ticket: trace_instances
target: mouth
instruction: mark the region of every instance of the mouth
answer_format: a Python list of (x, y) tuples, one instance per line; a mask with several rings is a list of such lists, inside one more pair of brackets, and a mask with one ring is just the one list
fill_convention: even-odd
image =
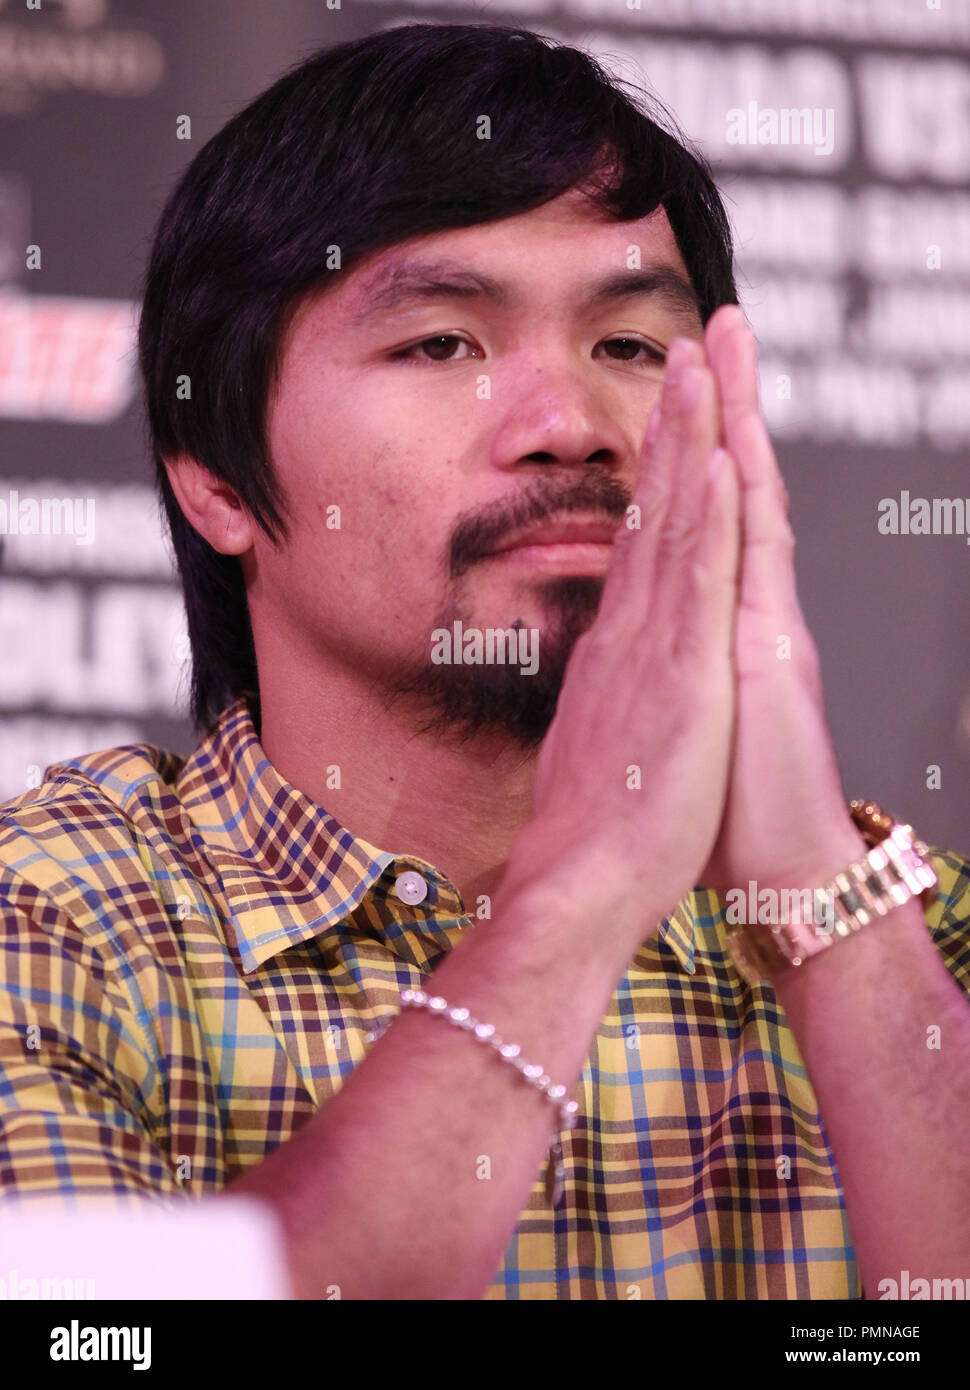
[(611, 561), (617, 524), (601, 518), (566, 517), (549, 519), (506, 537), (485, 559), (551, 577), (576, 575), (605, 576)]
[(585, 519), (569, 518), (550, 519), (515, 533), (498, 544), (489, 556), (502, 555), (516, 550), (537, 548), (550, 549), (558, 547), (582, 549), (611, 547), (618, 527), (616, 523), (601, 519)]

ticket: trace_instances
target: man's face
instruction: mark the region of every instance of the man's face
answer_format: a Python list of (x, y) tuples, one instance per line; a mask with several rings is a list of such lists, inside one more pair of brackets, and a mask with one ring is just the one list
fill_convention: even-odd
[[(526, 748), (538, 746), (550, 723), (572, 645), (595, 616), (611, 554), (609, 537), (623, 521), (635, 481), (647, 417), (661, 390), (664, 350), (675, 336), (703, 337), (686, 270), (663, 209), (638, 222), (611, 222), (573, 191), (535, 211), (498, 222), (424, 236), (372, 255), (300, 305), (284, 340), (280, 384), (267, 416), (271, 457), (291, 506), (290, 535), (278, 552), (258, 529), (253, 553), (244, 558), (258, 655), (261, 631), (274, 630), (304, 670), (346, 667), (387, 698), (417, 701), (424, 725), (462, 734), (501, 730)], [(538, 630), (538, 670), (529, 675), (519, 665), (435, 663), (433, 634), (457, 621), (468, 628)], [(504, 549), (516, 533), (552, 519), (606, 525), (589, 542)]]

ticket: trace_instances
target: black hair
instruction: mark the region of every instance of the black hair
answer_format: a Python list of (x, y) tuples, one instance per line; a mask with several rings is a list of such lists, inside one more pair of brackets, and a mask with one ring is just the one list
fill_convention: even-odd
[[(186, 520), (172, 490), (163, 459), (186, 454), (229, 485), (275, 545), (286, 538), (287, 504), (269, 459), (264, 428), (267, 402), (276, 383), (284, 328), (299, 299), (334, 275), (334, 246), (344, 272), (367, 254), (419, 235), (483, 223), (533, 210), (573, 188), (583, 187), (597, 206), (618, 220), (640, 219), (663, 205), (698, 298), (703, 323), (720, 303), (737, 302), (729, 222), (708, 165), (655, 98), (606, 72), (592, 56), (522, 27), (411, 23), (325, 48), (300, 62), (227, 123), (192, 160), (163, 208), (147, 266), (138, 344), (150, 443), (181, 581), (192, 653), (191, 715), (197, 731), (209, 728), (226, 705), (245, 693), (259, 713), (257, 666), (240, 558), (217, 553)], [(490, 139), (477, 138), (482, 114), (490, 116)], [(191, 398), (178, 385), (189, 378)]]

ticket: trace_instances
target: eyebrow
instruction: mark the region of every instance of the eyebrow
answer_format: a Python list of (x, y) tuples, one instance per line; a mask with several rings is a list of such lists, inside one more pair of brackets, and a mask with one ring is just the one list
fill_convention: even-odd
[[(482, 272), (468, 269), (454, 262), (413, 260), (399, 263), (384, 270), (367, 283), (363, 291), (361, 308), (352, 316), (351, 323), (362, 326), (375, 318), (413, 304), (450, 299), (482, 299), (499, 307), (508, 307), (512, 298), (510, 286)], [(691, 283), (674, 267), (658, 262), (635, 269), (615, 271), (587, 285), (579, 307), (585, 312), (634, 296), (653, 298), (670, 310), (678, 320), (695, 331), (701, 320), (699, 299)]]

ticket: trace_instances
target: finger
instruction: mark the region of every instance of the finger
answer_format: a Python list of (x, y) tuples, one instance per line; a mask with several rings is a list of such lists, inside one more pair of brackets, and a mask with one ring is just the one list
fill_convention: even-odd
[(741, 487), (736, 461), (728, 451), (718, 448), (710, 458), (706, 470), (703, 522), (689, 566), (691, 585), (675, 645), (677, 653), (693, 653), (716, 662), (732, 658), (734, 643), (734, 626), (738, 601), (738, 585), (741, 560)]
[(649, 622), (672, 633), (681, 620), (681, 611), (692, 586), (691, 563), (699, 535), (703, 530), (708, 464), (718, 443), (718, 402), (713, 373), (705, 367), (691, 366), (683, 372), (679, 397), (680, 428), (657, 443), (675, 456), (676, 485), (659, 535), (651, 587), (652, 599), (648, 615)]
[(710, 319), (708, 348), (720, 395), (724, 436), (737, 465), (743, 491), (742, 510), (744, 545), (741, 578), (741, 602), (747, 607), (762, 611), (787, 609), (795, 598), (794, 537), (788, 521), (788, 498), (759, 404), (757, 344), (738, 307), (725, 305)]
[(757, 480), (765, 480), (765, 469), (778, 488), (784, 493), (784, 485), (772, 450), (770, 457), (747, 460), (737, 448), (735, 433), (741, 421), (750, 414), (761, 416), (759, 393), (758, 353), (756, 341), (738, 306), (722, 306), (709, 321), (705, 340), (720, 399), (725, 446), (734, 454), (743, 484), (756, 480), (747, 464), (762, 464)]
[(718, 393), (713, 372), (705, 365), (689, 365), (683, 371), (675, 404), (679, 428), (670, 431), (668, 438), (656, 440), (658, 454), (669, 449), (670, 459), (663, 464), (672, 472), (670, 501), (661, 533), (662, 537), (674, 537), (686, 524), (699, 522), (706, 480), (705, 471), (711, 454), (718, 444), (720, 432)]
[[(709, 319), (704, 329), (704, 341), (705, 349), (716, 375), (720, 375), (718, 364), (728, 340), (738, 333), (749, 342), (748, 351), (752, 354), (755, 368), (757, 352), (755, 339), (746, 315), (739, 305), (732, 304), (720, 306)], [(758, 378), (756, 370), (752, 376), (739, 377), (733, 382), (719, 382), (730, 414), (738, 406), (744, 408), (757, 408), (759, 404)]]
[(762, 612), (788, 612), (797, 602), (794, 560), (795, 537), (788, 519), (784, 490), (777, 485), (777, 464), (764, 421), (759, 414), (752, 412), (738, 419), (732, 431), (733, 453), (745, 463), (738, 466), (743, 490), (742, 510), (743, 544), (740, 596), (743, 606)]
[(659, 536), (677, 484), (676, 455), (666, 441), (682, 427), (682, 421), (678, 405), (680, 376), (686, 367), (705, 358), (701, 344), (685, 339), (676, 339), (670, 346), (660, 400), (654, 408), (642, 445), (638, 472), (631, 500), (634, 507), (634, 525), (621, 525), (614, 542), (613, 552), (599, 611), (615, 613), (617, 620), (641, 622), (646, 610), (652, 583)]

